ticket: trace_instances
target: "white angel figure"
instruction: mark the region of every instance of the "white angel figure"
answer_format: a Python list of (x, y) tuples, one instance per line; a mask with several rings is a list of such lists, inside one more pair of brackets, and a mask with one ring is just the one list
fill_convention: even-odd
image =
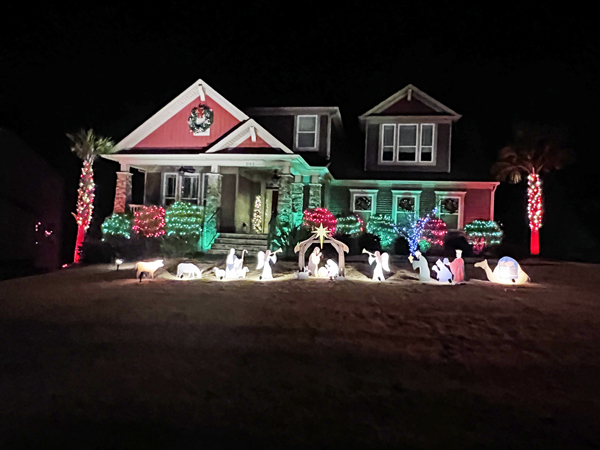
[(235, 249), (231, 248), (226, 260), (225, 278), (232, 279), (245, 278), (245, 272), (247, 272), (243, 266), (243, 262), (244, 254), (248, 252), (243, 249), (241, 258), (238, 258), (235, 254)]
[(369, 255), (368, 261), (371, 266), (375, 261), (376, 263), (375, 268), (373, 274), (372, 281), (385, 281), (383, 270), (390, 273), (389, 262), (389, 253), (381, 253), (377, 251), (373, 254), (363, 249), (363, 253), (368, 253)]
[(273, 280), (271, 265), (275, 264), (277, 260), (276, 253), (277, 253), (283, 250), (281, 249), (276, 250), (278, 251), (272, 252), (268, 249), (264, 252), (259, 250), (257, 257), (258, 262), (257, 269), (258, 270), (262, 268), (263, 269), (262, 274), (260, 278), (262, 281)]

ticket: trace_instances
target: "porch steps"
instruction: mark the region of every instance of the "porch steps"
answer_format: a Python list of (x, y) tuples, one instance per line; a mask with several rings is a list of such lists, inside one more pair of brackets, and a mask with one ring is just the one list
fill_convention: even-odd
[(236, 254), (238, 254), (245, 249), (251, 254), (255, 254), (259, 251), (267, 249), (267, 234), (254, 234), (232, 233), (221, 233), (207, 253), (215, 255), (227, 255), (232, 247), (236, 249)]

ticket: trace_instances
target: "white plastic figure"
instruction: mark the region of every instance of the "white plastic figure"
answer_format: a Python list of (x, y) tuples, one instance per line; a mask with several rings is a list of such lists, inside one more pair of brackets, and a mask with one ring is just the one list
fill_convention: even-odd
[(313, 250), (313, 251), (309, 257), (308, 269), (310, 273), (314, 276), (318, 276), (318, 266), (319, 266), (322, 254), (320, 248), (316, 246)]
[(514, 284), (518, 285), (527, 283), (530, 279), (528, 275), (523, 271), (517, 261), (509, 257), (501, 257), (493, 271), (489, 267), (487, 260), (473, 264), (475, 266), (485, 270), (488, 280), (495, 283), (506, 284)]
[(218, 280), (222, 280), (224, 279), (226, 274), (225, 270), (214, 267), (213, 270), (215, 273), (215, 275)]
[(144, 273), (147, 273), (149, 277), (154, 278), (154, 274), (157, 269), (164, 266), (162, 258), (161, 260), (157, 260), (152, 262), (138, 262), (136, 265), (136, 272), (137, 270), (136, 277), (141, 281), (142, 277)]
[(414, 270), (419, 269), (419, 281), (424, 282), (428, 282), (431, 280), (430, 276), (430, 272), (426, 258), (425, 258), (418, 249), (415, 253), (415, 259), (411, 254), (408, 258), (411, 263)]
[(201, 278), (203, 270), (200, 270), (196, 265), (189, 263), (180, 263), (177, 268), (177, 277), (182, 279), (185, 274), (190, 278)]
[(448, 264), (448, 260), (446, 257), (443, 262), (439, 259), (437, 260), (435, 265), (433, 266), (433, 270), (436, 272), (438, 281), (443, 282), (447, 282), (452, 283), (452, 273), (445, 264)]
[(328, 277), (333, 280), (333, 279), (337, 279), (339, 276), (339, 268), (337, 264), (332, 259), (328, 259), (326, 264), (327, 274)]
[(258, 252), (257, 259), (258, 261), (257, 270), (263, 268), (262, 274), (260, 278), (262, 281), (273, 280), (271, 265), (275, 264), (277, 260), (276, 253), (277, 253), (283, 250), (281, 249), (276, 250), (278, 251), (272, 252), (270, 250), (262, 251)]
[(374, 271), (372, 281), (385, 281), (383, 270), (390, 273), (389, 262), (389, 254), (385, 253), (381, 254), (378, 250), (374, 254), (363, 249), (363, 253), (369, 253), (368, 261), (371, 266), (374, 262), (376, 263)]
[(243, 249), (241, 258), (238, 258), (235, 254), (235, 249), (231, 248), (226, 260), (225, 278), (231, 279), (244, 278), (246, 273), (248, 272), (248, 269), (243, 267), (243, 263), (244, 255), (247, 251)]

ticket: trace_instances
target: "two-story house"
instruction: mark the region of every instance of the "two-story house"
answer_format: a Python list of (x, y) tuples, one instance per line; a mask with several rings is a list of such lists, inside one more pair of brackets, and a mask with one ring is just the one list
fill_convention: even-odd
[[(411, 84), (359, 117), (364, 144), (364, 161), (340, 157), (347, 142), (339, 109), (335, 107), (286, 107), (252, 108), (243, 113), (202, 80), (199, 80), (117, 144), (118, 153), (103, 156), (120, 163), (115, 198), (115, 213), (141, 207), (131, 204), (131, 168), (145, 172), (144, 204), (168, 206), (176, 201), (185, 201), (205, 206), (205, 247), (210, 247), (217, 231), (235, 240), (236, 233), (265, 233), (274, 214), (293, 224), (300, 224), (304, 209), (323, 206), (335, 213), (357, 212), (367, 219), (371, 214), (385, 213), (401, 224), (408, 213), (428, 214), (434, 207), (450, 229), (459, 229), (474, 219), (493, 219), (494, 192), (498, 182), (477, 181), (478, 174), (453, 178), (451, 163), (451, 145), (452, 125), (461, 117)], [(253, 231), (252, 219), (257, 197), (260, 197), (262, 223)], [(233, 241), (219, 249), (224, 251)]]

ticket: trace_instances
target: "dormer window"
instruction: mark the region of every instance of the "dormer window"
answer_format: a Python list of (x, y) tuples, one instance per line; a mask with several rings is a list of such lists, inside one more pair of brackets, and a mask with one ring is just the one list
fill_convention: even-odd
[(296, 119), (296, 149), (316, 149), (318, 140), (317, 139), (318, 130), (317, 126), (318, 122), (318, 115), (299, 115)]
[(380, 138), (380, 163), (397, 164), (435, 164), (435, 147), (434, 142), (435, 128), (435, 124), (382, 124)]

